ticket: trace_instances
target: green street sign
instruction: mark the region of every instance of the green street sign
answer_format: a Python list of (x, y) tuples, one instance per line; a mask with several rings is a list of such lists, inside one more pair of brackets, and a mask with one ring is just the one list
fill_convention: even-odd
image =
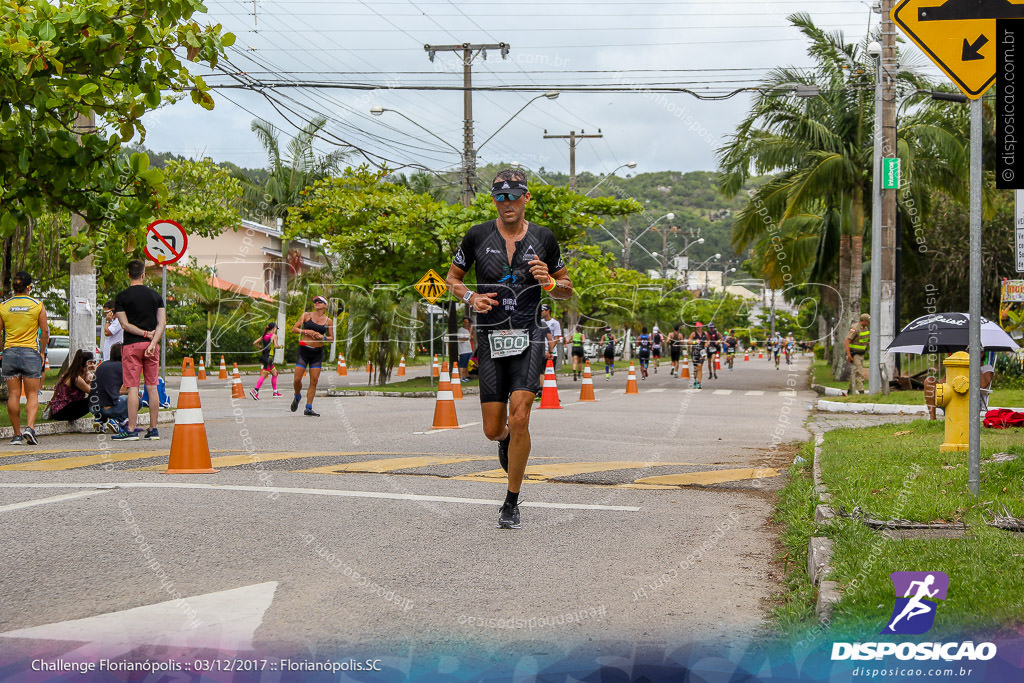
[(897, 156), (896, 158), (883, 158), (882, 171), (882, 189), (886, 190), (893, 189), (899, 189), (900, 183), (900, 160)]

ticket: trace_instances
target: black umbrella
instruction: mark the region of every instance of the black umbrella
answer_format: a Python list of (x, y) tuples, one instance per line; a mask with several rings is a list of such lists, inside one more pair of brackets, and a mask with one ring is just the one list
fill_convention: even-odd
[[(886, 350), (896, 353), (925, 354), (930, 353), (949, 353), (966, 349), (969, 343), (969, 313), (939, 313), (922, 316), (908, 324), (893, 340)], [(1019, 347), (999, 325), (981, 317), (981, 345), (985, 351), (1016, 351)]]

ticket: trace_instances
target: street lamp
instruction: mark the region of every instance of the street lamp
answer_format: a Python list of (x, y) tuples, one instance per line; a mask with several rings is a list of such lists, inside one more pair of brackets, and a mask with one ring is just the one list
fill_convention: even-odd
[(439, 136), (423, 126), (419, 123), (397, 110), (376, 105), (370, 108), (370, 113), (375, 116), (381, 116), (386, 111), (394, 113), (400, 116), (452, 149), (458, 154), (461, 154), (460, 150)]
[(588, 196), (603, 183), (615, 174), (616, 171), (622, 168), (635, 168), (639, 163), (635, 161), (629, 161), (615, 168), (593, 187), (583, 195)]
[[(712, 260), (716, 260), (721, 258), (721, 253), (717, 253), (706, 259), (700, 264), (699, 264), (695, 270), (699, 271), (700, 269)], [(708, 287), (708, 272), (709, 271), (705, 270), (705, 285), (704, 290), (706, 294)]]
[(473, 197), (470, 188), (475, 187), (475, 178), (468, 177), (472, 174), (470, 169), (476, 165), (469, 163), (475, 160), (476, 153), (522, 111), (533, 102), (541, 98), (556, 99), (561, 93), (556, 90), (551, 90), (530, 99), (510, 117), (489, 137), (474, 150), (471, 146), (471, 140), (466, 140), (466, 148), (462, 151), (409, 117), (397, 110), (374, 105), (370, 110), (371, 115), (380, 116), (386, 111), (398, 114), (450, 148), (460, 155), (461, 161), (461, 169), (464, 181), (463, 203), (468, 206), (472, 201)]
[(527, 101), (523, 106), (510, 117), (482, 143), (478, 145), (475, 151), (477, 152), (492, 139), (509, 123), (528, 106), (533, 102), (544, 97), (550, 100), (558, 99), (560, 92), (556, 90), (551, 90), (536, 96)]
[(666, 218), (671, 221), (675, 219), (675, 214), (670, 212), (659, 217), (640, 233), (635, 238), (631, 239), (628, 232), (628, 222), (626, 228), (626, 232), (624, 236), (623, 253), (623, 264), (625, 268), (630, 268), (631, 249), (631, 245), (639, 239), (644, 234), (652, 228), (660, 221)]

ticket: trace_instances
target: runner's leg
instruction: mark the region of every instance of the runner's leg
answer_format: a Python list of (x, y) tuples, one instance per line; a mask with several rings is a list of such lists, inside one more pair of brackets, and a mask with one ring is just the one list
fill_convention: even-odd
[[(8, 395), (7, 405), (9, 417), (13, 430), (13, 435), (16, 437), (21, 435), (20, 422), (20, 407), (21, 385), (22, 381), (21, 377), (12, 377), (7, 379)], [(32, 420), (32, 412), (27, 416)]]
[(529, 422), (534, 396), (530, 391), (512, 391), (509, 401), (508, 416), (508, 427), (511, 438), (509, 446), (509, 459), (508, 490), (515, 494), (520, 491), (531, 447), (531, 440), (529, 432)]
[(306, 409), (312, 408), (312, 404), (315, 397), (318, 382), (322, 369), (318, 367), (309, 368), (309, 379), (310, 377), (309, 386), (307, 392)]

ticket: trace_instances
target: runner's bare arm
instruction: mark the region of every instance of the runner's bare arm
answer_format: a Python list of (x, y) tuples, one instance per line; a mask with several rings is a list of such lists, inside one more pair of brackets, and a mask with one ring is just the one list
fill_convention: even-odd
[[(466, 272), (452, 264), (446, 277), (446, 282), (448, 286), (449, 290), (456, 299), (461, 300), (469, 288), (464, 282)], [(474, 293), (469, 302), (470, 306), (478, 313), (488, 313), (497, 303), (497, 293)]]
[(324, 341), (334, 341), (334, 323), (333, 319), (328, 318), (328, 334), (324, 337)]
[(303, 313), (292, 329), (293, 332), (303, 337), (302, 324), (306, 321), (307, 313)]
[(41, 307), (38, 318), (38, 322), (41, 333), (40, 340), (41, 354), (45, 359), (49, 338), (49, 331), (48, 320), (45, 307)]

